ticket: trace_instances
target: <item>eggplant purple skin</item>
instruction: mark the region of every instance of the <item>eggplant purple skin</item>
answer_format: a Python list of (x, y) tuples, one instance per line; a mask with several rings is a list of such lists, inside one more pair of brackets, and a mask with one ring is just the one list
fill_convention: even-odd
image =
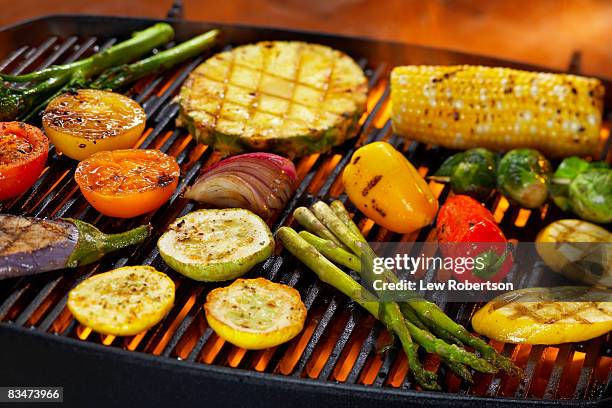
[(61, 220), (48, 220), (13, 216), (13, 215), (0, 214), (0, 280), (15, 277), (30, 275), (65, 268), (78, 243), (79, 233), (75, 225), (69, 222)]

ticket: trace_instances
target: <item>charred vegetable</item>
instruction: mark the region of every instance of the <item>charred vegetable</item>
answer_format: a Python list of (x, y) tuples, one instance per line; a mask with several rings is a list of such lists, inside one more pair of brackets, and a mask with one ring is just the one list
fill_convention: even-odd
[[(360, 231), (341, 202), (335, 201), (329, 206), (321, 201), (312, 205), (312, 212), (305, 213), (302, 209), (299, 217), (296, 213), (296, 219), (313, 232), (296, 233), (292, 228), (281, 227), (277, 234), (285, 248), (315, 272), (319, 278), (344, 293), (384, 323), (390, 331), (397, 336), (408, 359), (413, 374), (417, 382), (425, 389), (438, 389), (439, 387), (434, 377), (423, 368), (416, 353), (417, 343), (429, 352), (436, 353), (451, 370), (470, 383), (472, 379), (467, 365), (479, 371), (492, 373), (501, 369), (516, 376), (521, 371), (508, 359), (500, 355), (491, 347), (479, 338), (473, 336), (464, 328), (451, 320), (433, 303), (417, 298), (404, 304), (383, 301), (335, 265), (332, 261), (358, 272), (365, 282), (374, 278), (371, 268), (362, 268), (362, 261), (368, 259), (373, 253)], [(399, 279), (389, 270), (383, 272), (385, 281), (395, 282)], [(477, 350), (482, 354), (482, 359), (456, 344), (464, 344)], [(344, 249), (333, 240), (328, 239), (330, 233), (348, 249)], [(314, 223), (303, 214), (313, 214), (320, 222)]]
[(263, 278), (255, 279), (238, 279), (227, 287), (214, 289), (207, 296), (204, 307), (207, 321), (210, 327), (223, 339), (239, 347), (252, 350), (258, 350), (277, 346), (294, 338), (303, 328), (307, 313), (306, 308), (297, 290), (289, 286), (272, 282)]
[(295, 168), (291, 161), (283, 157), (268, 153), (249, 153), (241, 155), (234, 156), (224, 160), (203, 171), (192, 187), (186, 191), (184, 196), (215, 208), (242, 208), (247, 209), (266, 219), (283, 209), (287, 201), (291, 198), (296, 187), (297, 178)]
[(79, 322), (97, 332), (110, 335), (121, 336), (129, 336), (138, 334), (160, 322), (173, 306), (175, 295), (175, 286), (173, 281), (166, 275), (149, 266), (127, 266), (93, 276), (82, 282), (70, 291), (67, 302), (67, 307)]
[(586, 220), (598, 223), (608, 223), (612, 221), (612, 169), (604, 162), (589, 162), (577, 157), (570, 157), (561, 162), (553, 177), (551, 191), (555, 204), (565, 211), (571, 211)]
[(239, 47), (214, 55), (194, 70), (181, 89), (179, 97), (180, 113), (178, 124), (186, 127), (197, 141), (211, 146), (225, 154), (249, 151), (272, 151), (292, 157), (313, 153), (324, 152), (354, 136), (358, 121), (365, 110), (368, 84), (363, 71), (352, 58), (341, 52), (325, 46), (300, 42), (269, 41)]
[(126, 149), (120, 150), (98, 152), (78, 164), (75, 174), (75, 179), (82, 193), (90, 204), (100, 212), (108, 216), (124, 218), (134, 217), (157, 209), (170, 198), (176, 189), (180, 172), (179, 166), (174, 158), (158, 150), (148, 149)]
[(165, 23), (159, 23), (142, 31), (134, 33), (132, 38), (84, 59), (63, 65), (53, 66), (23, 75), (15, 75), (0, 74), (0, 79), (10, 82), (30, 82), (35, 84), (29, 87), (21, 88), (3, 86), (0, 90), (0, 120), (28, 119), (43, 109), (55, 97), (65, 92), (83, 88), (108, 89), (117, 89), (133, 82), (147, 75), (169, 69), (177, 64), (202, 52), (212, 46), (218, 34), (218, 30), (212, 30), (170, 49), (158, 53), (135, 63), (127, 64), (154, 49), (170, 41), (174, 35), (172, 27)]
[(0, 122), (0, 201), (15, 197), (27, 191), (37, 180), (45, 166), (49, 148), (49, 142), (46, 136), (37, 128), (21, 122)]
[(592, 169), (579, 174), (571, 183), (569, 187), (569, 197), (571, 209), (583, 219), (603, 224), (612, 222), (612, 169)]
[(454, 276), (463, 281), (474, 282), (481, 282), (485, 281), (498, 282), (508, 274), (512, 266), (512, 259), (505, 236), (495, 221), (493, 216), (486, 208), (473, 198), (463, 195), (457, 195), (449, 198), (440, 209), (436, 223), (436, 228), (438, 240), (441, 245), (440, 249), (444, 256), (456, 258), (470, 255), (477, 260), (477, 264), (461, 273), (452, 270)]
[(533, 344), (555, 344), (585, 341), (599, 336), (612, 330), (612, 292), (608, 290), (576, 286), (564, 286), (549, 288), (527, 288), (506, 293), (496, 298), (477, 311), (472, 320), (472, 325), (475, 331), (493, 339), (503, 342)]
[(31, 82), (36, 84), (30, 87), (22, 88), (13, 88), (5, 86), (0, 89), (0, 120), (14, 120), (18, 118), (23, 118), (45, 106), (52, 97), (62, 93), (69, 87), (79, 88), (84, 86), (88, 80), (109, 68), (127, 63), (145, 54), (154, 48), (163, 45), (172, 39), (174, 32), (171, 26), (165, 23), (159, 23), (142, 31), (134, 33), (132, 38), (84, 59), (64, 65), (52, 66), (39, 71), (17, 76), (0, 74), (2, 80), (12, 82)]
[(115, 234), (104, 234), (91, 224), (74, 219), (48, 220), (0, 214), (0, 279), (34, 274), (43, 272), (88, 264), (96, 261), (106, 254), (128, 246), (138, 244), (149, 236), (151, 227), (147, 225), (138, 227), (127, 232)]
[(536, 248), (538, 253), (547, 266), (553, 270), (577, 281), (593, 285), (601, 285), (612, 288), (612, 265), (609, 261), (612, 257), (612, 233), (597, 225), (585, 221), (574, 219), (565, 219), (553, 222), (540, 231), (536, 238)]
[(163, 259), (175, 270), (190, 278), (200, 281), (223, 281), (233, 279), (242, 275), (271, 255), (274, 249), (274, 240), (268, 227), (260, 217), (244, 209), (227, 209), (223, 210), (202, 210), (193, 212), (176, 220), (160, 238), (158, 242), (158, 248)]
[(385, 142), (374, 142), (359, 148), (353, 155), (342, 176), (343, 183), (350, 200), (366, 215), (375, 222), (391, 231), (405, 233), (414, 231), (432, 222), (438, 209), (438, 203), (427, 183), (414, 167), (404, 156), (391, 145)]
[(142, 107), (132, 99), (117, 93), (88, 89), (84, 89), (61, 95), (51, 101), (46, 108), (42, 120), (44, 130), (58, 151), (73, 159), (83, 160), (97, 152), (110, 150), (125, 149), (133, 147), (145, 128), (146, 115)]
[(542, 205), (548, 197), (548, 190), (552, 173), (552, 169), (549, 161), (541, 154), (537, 151), (532, 149), (525, 149), (521, 148), (512, 150), (506, 153), (499, 163), (497, 171), (497, 184), (499, 191), (512, 201), (525, 208), (536, 208)]
[(475, 148), (453, 155), (445, 160), (438, 170), (430, 179), (443, 182), (450, 182), (453, 192), (470, 196), (480, 200), (486, 200), (491, 194), (496, 185), (497, 156), (489, 150), (482, 148)]
[(391, 117), (394, 131), (399, 135), (424, 143), (439, 145), (454, 149), (465, 149), (473, 147), (483, 147), (494, 150), (507, 150), (519, 147), (527, 147), (537, 149), (552, 157), (593, 154), (598, 148), (605, 88), (599, 79), (573, 75), (532, 72), (499, 67), (469, 66), (436, 66), (415, 65), (395, 67), (391, 75)]

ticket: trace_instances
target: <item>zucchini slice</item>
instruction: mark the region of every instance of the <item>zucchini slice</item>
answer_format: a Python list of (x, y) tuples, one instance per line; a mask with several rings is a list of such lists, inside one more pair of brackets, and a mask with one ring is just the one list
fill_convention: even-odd
[(69, 310), (80, 323), (99, 333), (120, 336), (128, 336), (138, 334), (160, 322), (173, 306), (175, 294), (175, 286), (173, 281), (166, 275), (149, 266), (127, 266), (93, 276), (83, 281), (69, 292), (67, 304)]
[(188, 277), (200, 281), (220, 281), (231, 280), (244, 274), (257, 264), (271, 256), (275, 243), (269, 228), (261, 218), (248, 210), (240, 209), (224, 209), (222, 210), (201, 210), (190, 213), (176, 220), (160, 238), (158, 242), (158, 248), (163, 259), (171, 268)]
[(224, 153), (236, 153), (244, 151), (272, 151), (294, 157), (317, 152), (323, 152), (355, 135), (358, 121), (365, 110), (368, 84), (362, 69), (346, 54), (325, 46), (300, 42), (273, 41), (241, 46), (229, 51), (214, 55), (194, 70), (181, 89), (179, 97), (180, 113), (178, 124), (186, 127), (199, 142), (210, 145)]
[(263, 278), (246, 280), (238, 279), (228, 287), (214, 289), (208, 294), (206, 304), (204, 305), (206, 317), (209, 325), (220, 337), (237, 346), (247, 349), (255, 350), (273, 347), (288, 341), (295, 337), (303, 328), (307, 313), (298, 291), (293, 288), (283, 284), (275, 283)]

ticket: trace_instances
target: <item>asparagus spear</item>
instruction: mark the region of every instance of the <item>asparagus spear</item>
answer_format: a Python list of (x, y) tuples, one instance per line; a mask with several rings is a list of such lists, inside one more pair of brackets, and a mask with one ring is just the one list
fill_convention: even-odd
[(299, 235), (327, 258), (338, 264), (342, 265), (356, 272), (360, 272), (361, 268), (361, 263), (358, 257), (351, 253), (341, 248), (335, 243), (317, 236), (307, 231), (300, 231)]
[(219, 29), (214, 29), (193, 38), (167, 50), (162, 51), (152, 56), (128, 65), (126, 64), (108, 69), (97, 79), (90, 86), (96, 89), (117, 89), (134, 82), (139, 79), (147, 75), (165, 71), (186, 60), (200, 54), (214, 44), (220, 33)]
[(358, 235), (353, 233), (347, 226), (331, 209), (326, 203), (319, 201), (311, 207), (314, 214), (336, 237), (339, 240), (358, 256), (361, 256), (362, 250), (361, 243), (365, 243), (365, 240), (361, 234)]
[[(508, 358), (498, 353), (495, 349), (479, 338), (474, 336), (463, 327), (452, 320), (434, 303), (421, 299), (411, 299), (407, 301), (414, 310), (420, 319), (431, 329), (438, 330), (437, 334), (443, 338), (446, 332), (450, 336), (448, 339), (454, 338), (480, 352), (484, 358), (490, 362), (496, 367), (512, 375), (518, 376), (522, 375), (522, 371)], [(341, 240), (357, 240), (362, 243), (366, 242), (361, 234), (358, 238), (351, 231), (358, 230), (347, 211), (342, 202), (337, 200), (332, 203), (335, 214), (342, 213), (338, 218), (353, 226), (347, 226), (345, 223), (345, 228), (336, 228), (335, 230), (330, 227), (335, 234), (344, 234), (337, 237)], [(331, 216), (326, 209), (327, 205), (321, 202), (313, 205), (313, 210), (316, 205), (321, 217), (331, 218)], [(397, 277), (390, 271), (385, 270), (384, 274), (385, 278), (391, 281), (397, 281)], [(361, 252), (361, 246), (356, 244), (358, 248)], [(332, 224), (337, 227), (335, 222)]]
[(48, 79), (78, 72), (84, 72), (99, 73), (108, 67), (118, 65), (124, 64), (147, 53), (152, 49), (156, 47), (164, 44), (171, 40), (174, 35), (174, 31), (170, 25), (166, 23), (158, 23), (144, 30), (133, 33), (131, 38), (93, 55), (87, 58), (63, 65), (54, 65), (44, 69), (21, 75), (16, 75), (0, 74), (0, 78), (5, 81), (14, 82), (38, 82)]
[(351, 218), (349, 213), (343, 203), (339, 200), (334, 200), (330, 205), (330, 207), (334, 212), (344, 223), (355, 236), (361, 237), (362, 235), (361, 231)]
[[(444, 359), (443, 358), (443, 362), (456, 374), (461, 378), (469, 383), (473, 383), (473, 379), (471, 374), (469, 370), (465, 365)], [(405, 303), (400, 303), (400, 309), (405, 318), (406, 319), (419, 328), (429, 333), (429, 330), (412, 309)], [(441, 339), (445, 340), (444, 338)]]
[[(361, 270), (361, 264), (357, 257), (350, 253), (340, 248), (332, 242), (321, 238), (307, 231), (300, 231), (299, 235), (327, 258), (337, 263), (347, 267), (357, 272)], [(461, 378), (471, 383), (473, 380), (470, 371), (462, 364), (453, 361), (443, 357), (444, 363)], [(400, 305), (400, 310), (406, 319), (407, 319), (418, 328), (427, 332), (429, 330), (425, 324), (420, 320), (416, 314), (406, 303)]]
[(311, 245), (302, 238), (292, 229), (288, 227), (281, 227), (277, 233), (285, 248), (316, 273), (321, 280), (333, 286), (355, 301), (384, 323), (389, 329), (397, 335), (408, 358), (411, 369), (416, 380), (425, 389), (434, 390), (441, 389), (436, 381), (435, 374), (424, 369), (420, 363), (412, 340), (399, 311), (396, 304), (388, 303), (379, 303), (377, 298), (369, 292), (365, 290), (354, 280), (322, 255)]
[(171, 26), (165, 23), (159, 23), (142, 31), (134, 33), (130, 39), (109, 48), (82, 60), (63, 65), (55, 66), (23, 75), (12, 75), (0, 74), (0, 79), (12, 82), (38, 82), (34, 86), (18, 89), (5, 86), (0, 89), (0, 121), (14, 120), (27, 115), (30, 110), (68, 86), (78, 86), (85, 83), (91, 78), (99, 74), (110, 67), (127, 63), (143, 55), (152, 49), (169, 41), (173, 37), (174, 32)]
[(445, 330), (458, 339), (464, 344), (473, 348), (481, 353), (483, 357), (489, 361), (496, 367), (506, 372), (511, 375), (518, 376), (522, 376), (522, 370), (515, 365), (512, 360), (500, 354), (492, 347), (481, 339), (473, 335), (462, 326), (458, 324), (451, 319), (435, 304), (424, 300), (412, 299), (408, 301), (410, 305), (421, 319), (424, 322), (430, 327), (435, 326), (440, 327)]
[(304, 207), (299, 207), (294, 210), (293, 215), (297, 222), (301, 225), (308, 231), (318, 236), (327, 240), (331, 241), (340, 247), (346, 248), (336, 237), (332, 232), (324, 226), (321, 222), (308, 208)]

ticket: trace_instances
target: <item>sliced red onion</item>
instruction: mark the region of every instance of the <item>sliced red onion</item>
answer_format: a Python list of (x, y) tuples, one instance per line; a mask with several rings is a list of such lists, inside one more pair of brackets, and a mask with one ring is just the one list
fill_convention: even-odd
[(227, 158), (204, 170), (193, 185), (187, 189), (185, 196), (211, 207), (222, 208), (245, 208), (259, 215), (264, 219), (268, 219), (276, 213), (282, 210), (295, 191), (297, 180), (297, 175), (293, 162), (283, 157), (268, 153), (248, 153)]

